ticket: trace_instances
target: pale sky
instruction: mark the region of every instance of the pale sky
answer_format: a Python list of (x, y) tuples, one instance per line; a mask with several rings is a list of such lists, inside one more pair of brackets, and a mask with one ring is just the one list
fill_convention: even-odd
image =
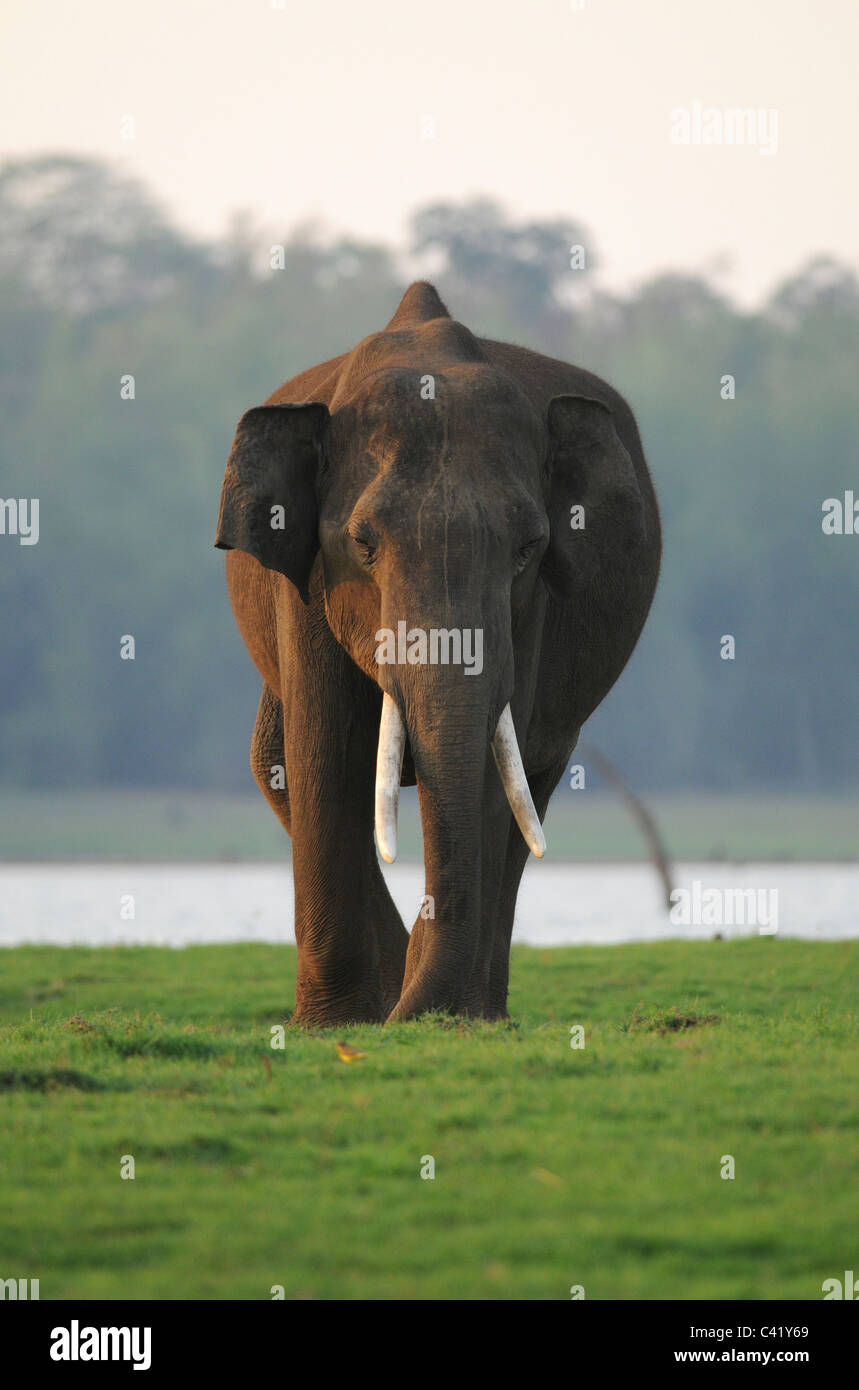
[[(858, 0), (649, 0), (477, 0), (330, 0), (318, 4), (271, 0), (7, 0), (0, 27), (0, 152), (3, 158), (51, 150), (109, 157), (145, 181), (186, 228), (207, 234), (223, 231), (232, 212), (245, 210), (281, 237), (300, 221), (318, 220), (331, 230), (403, 244), (409, 213), (423, 202), (485, 194), (501, 200), (518, 218), (567, 217), (587, 225), (602, 263), (602, 283), (620, 291), (660, 269), (718, 272), (724, 287), (751, 304), (812, 253), (825, 252), (859, 265), (859, 197), (857, 193)], [(738, 107), (763, 112), (753, 145), (672, 143), (672, 112), (698, 102), (719, 112)], [(129, 114), (135, 119), (135, 139), (121, 139), (121, 121)], [(435, 123), (434, 138), (423, 138), (429, 116)]]

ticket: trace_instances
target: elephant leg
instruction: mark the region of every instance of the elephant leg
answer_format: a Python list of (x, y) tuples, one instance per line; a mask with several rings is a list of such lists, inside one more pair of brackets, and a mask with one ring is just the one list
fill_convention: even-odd
[(314, 617), (314, 595), (309, 608), (297, 600), (285, 603), (279, 613), (278, 640), (292, 846), (298, 964), (294, 1021), (308, 1026), (334, 1026), (353, 1021), (383, 1021), (399, 994), (408, 936), (391, 899), (379, 867), (373, 837), (375, 767), (381, 704), (381, 691), (360, 672), (324, 624)]
[[(285, 779), (284, 718), (281, 700), (264, 684), (252, 740), (250, 758), (252, 771), (260, 789), (287, 832), (291, 834), (289, 794)], [(370, 925), (377, 937), (379, 952), (380, 981), (384, 1007), (387, 1012), (397, 1001), (401, 988), (408, 937), (398, 912), (390, 896), (377, 861), (371, 865), (368, 895), (370, 902)], [(273, 782), (284, 782), (283, 787), (271, 786)]]
[(251, 769), (257, 784), (288, 834), (290, 834), (290, 817), (289, 796), (285, 775), (283, 709), (280, 700), (265, 683), (262, 692), (251, 744), (250, 757)]
[[(513, 826), (509, 835), (496, 906), (485, 1013), (489, 1018), (507, 1018), (510, 950), (516, 903), (522, 874), (529, 856), (529, 850), (517, 828)], [(532, 798), (541, 822), (544, 818), (552, 793), (563, 775), (568, 761), (564, 758), (544, 771), (529, 778)]]

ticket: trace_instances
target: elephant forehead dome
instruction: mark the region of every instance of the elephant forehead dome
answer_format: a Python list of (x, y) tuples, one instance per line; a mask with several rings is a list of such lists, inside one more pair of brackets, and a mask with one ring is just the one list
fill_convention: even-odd
[(412, 283), (405, 292), (395, 312), (387, 326), (390, 329), (427, 322), (436, 318), (450, 318), (449, 312), (439, 296), (434, 286), (425, 280)]
[(518, 384), (504, 372), (484, 362), (466, 362), (433, 372), (416, 366), (383, 368), (363, 380), (333, 418), (336, 432), (360, 440), (383, 467), (402, 461), (476, 460), (478, 456), (499, 458), (523, 446), (540, 449), (541, 423)]
[(485, 352), (477, 338), (463, 325), (449, 319), (437, 319), (423, 325), (379, 332), (365, 339), (351, 352), (341, 372), (334, 404), (352, 398), (368, 379), (382, 370), (413, 370), (419, 375), (439, 373), (463, 363), (489, 363)]

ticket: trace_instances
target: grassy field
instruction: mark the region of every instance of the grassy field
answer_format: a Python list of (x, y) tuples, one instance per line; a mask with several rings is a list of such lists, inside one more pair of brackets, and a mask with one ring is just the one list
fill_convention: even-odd
[[(288, 858), (290, 842), (261, 796), (253, 791), (246, 797), (177, 791), (101, 790), (46, 792), (0, 791), (0, 860), (179, 861), (235, 860), (276, 861)], [(859, 837), (859, 799), (772, 796), (744, 797), (697, 794), (648, 797), (671, 856), (684, 860), (855, 860)], [(648, 859), (648, 853), (635, 822), (618, 795), (607, 791), (573, 792), (562, 785), (552, 800), (546, 825), (549, 860), (587, 862)], [(403, 789), (398, 839), (400, 859), (422, 859), (419, 813), (414, 789)]]
[[(822, 1281), (856, 1267), (859, 1245), (856, 1163), (859, 1117), (859, 944), (761, 939), (554, 950), (515, 949), (511, 1025), (470, 1024), (437, 1017), (391, 1028), (358, 1027), (312, 1036), (287, 1029), (283, 1051), (268, 1045), (293, 988), (294, 950), (264, 945), (103, 949), (20, 948), (4, 952), (0, 1007), (0, 1278), (40, 1278), (41, 1298), (266, 1299), (281, 1284), (288, 1299), (567, 1299), (576, 1284), (592, 1299), (819, 1299)], [(341, 1038), (366, 1052), (345, 1065), (334, 1044)], [(135, 1159), (134, 1181), (119, 1177), (123, 1154)], [(570, 1028), (584, 1025), (585, 1048), (570, 1048)], [(734, 1180), (719, 1177), (725, 1154), (736, 1162)], [(435, 1158), (435, 1179), (419, 1177), (426, 1155)]]

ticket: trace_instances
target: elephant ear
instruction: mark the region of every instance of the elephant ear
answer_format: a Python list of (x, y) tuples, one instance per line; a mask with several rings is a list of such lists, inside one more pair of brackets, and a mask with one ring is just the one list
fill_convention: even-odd
[(306, 602), (310, 570), (318, 547), (318, 508), (316, 486), (329, 414), (326, 404), (314, 402), (303, 404), (269, 405), (252, 408), (240, 420), (224, 476), (215, 546), (224, 550), (237, 549), (253, 555), (264, 567), (283, 573), (296, 587)]
[(550, 401), (548, 415), (551, 481), (549, 508), (551, 533), (542, 572), (550, 592), (563, 603), (579, 596), (593, 583), (602, 569), (608, 582), (613, 567), (626, 562), (645, 535), (644, 505), (632, 460), (617, 432), (611, 412), (600, 400), (563, 394)]

